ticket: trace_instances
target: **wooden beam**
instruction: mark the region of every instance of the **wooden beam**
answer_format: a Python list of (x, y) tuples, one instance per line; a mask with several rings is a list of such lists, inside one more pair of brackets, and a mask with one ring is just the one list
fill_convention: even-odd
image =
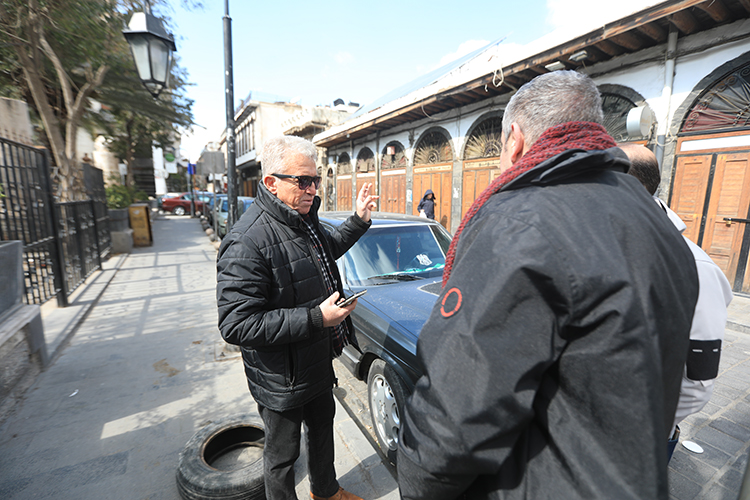
[(729, 11), (723, 3), (719, 0), (709, 0), (705, 2), (696, 6), (699, 9), (707, 13), (714, 21), (719, 22), (723, 22), (729, 19), (730, 15)]
[(740, 5), (744, 8), (746, 12), (750, 13), (750, 0), (739, 0)]
[(618, 45), (627, 49), (631, 51), (636, 51), (641, 49), (644, 45), (643, 41), (636, 35), (634, 34), (635, 30), (623, 33), (613, 36), (610, 40)]
[[(656, 42), (661, 43), (665, 42), (667, 39), (667, 31), (662, 28), (655, 20), (654, 22), (648, 23), (638, 27), (638, 31), (639, 31)], [(750, 2), (750, 0), (746, 1)]]
[(684, 34), (691, 34), (697, 30), (699, 26), (697, 21), (687, 9), (682, 11), (676, 12), (670, 16), (669, 20), (674, 26)]
[(611, 57), (619, 55), (624, 52), (622, 48), (614, 43), (608, 40), (602, 40), (593, 46)]

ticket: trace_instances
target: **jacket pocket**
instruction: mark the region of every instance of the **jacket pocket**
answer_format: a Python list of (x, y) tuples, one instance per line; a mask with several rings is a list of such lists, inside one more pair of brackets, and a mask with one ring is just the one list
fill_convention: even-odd
[(296, 351), (290, 345), (287, 350), (287, 378), (286, 376), (288, 386), (293, 386), (296, 381), (296, 371), (297, 367), (296, 358)]

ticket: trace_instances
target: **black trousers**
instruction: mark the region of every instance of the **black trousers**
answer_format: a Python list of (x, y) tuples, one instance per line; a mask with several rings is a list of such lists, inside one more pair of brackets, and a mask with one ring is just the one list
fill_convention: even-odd
[(335, 413), (335, 404), (332, 391), (328, 391), (301, 407), (281, 412), (273, 411), (258, 404), (259, 412), (265, 426), (264, 467), (265, 486), (267, 500), (288, 500), (297, 498), (295, 491), (294, 464), (300, 454), (301, 423), (305, 424), (306, 441), (308, 453), (308, 470), (312, 494), (326, 498), (332, 496), (339, 490), (334, 464), (333, 420)]

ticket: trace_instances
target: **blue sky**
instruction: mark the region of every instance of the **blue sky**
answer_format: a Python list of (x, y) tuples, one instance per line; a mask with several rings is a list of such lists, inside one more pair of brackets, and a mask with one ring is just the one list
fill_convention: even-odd
[[(582, 12), (601, 12), (599, 0), (528, 0), (516, 2), (468, 0), (458, 2), (434, 1), (382, 0), (377, 2), (339, 1), (304, 2), (295, 0), (285, 2), (230, 0), (233, 41), (234, 96), (236, 104), (252, 91), (277, 96), (309, 105), (330, 105), (337, 97), (364, 105), (400, 86), (482, 45), (505, 37), (503, 44), (526, 44), (573, 20), (570, 16)], [(193, 110), (197, 126), (192, 136), (183, 136), (182, 152), (195, 162), (206, 141), (217, 139), (225, 124), (223, 27), (224, 0), (204, 0), (205, 9), (188, 11), (177, 6), (171, 14), (180, 62), (189, 74), (188, 96), (195, 100)]]

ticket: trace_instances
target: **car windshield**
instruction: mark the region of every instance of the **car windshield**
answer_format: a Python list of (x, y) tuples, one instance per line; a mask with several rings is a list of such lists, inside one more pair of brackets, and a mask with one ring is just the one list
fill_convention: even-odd
[(445, 257), (450, 244), (450, 237), (442, 228), (435, 225), (421, 224), (384, 227), (371, 227), (343, 257), (345, 274), (348, 283), (355, 286), (441, 276), (445, 263)]

